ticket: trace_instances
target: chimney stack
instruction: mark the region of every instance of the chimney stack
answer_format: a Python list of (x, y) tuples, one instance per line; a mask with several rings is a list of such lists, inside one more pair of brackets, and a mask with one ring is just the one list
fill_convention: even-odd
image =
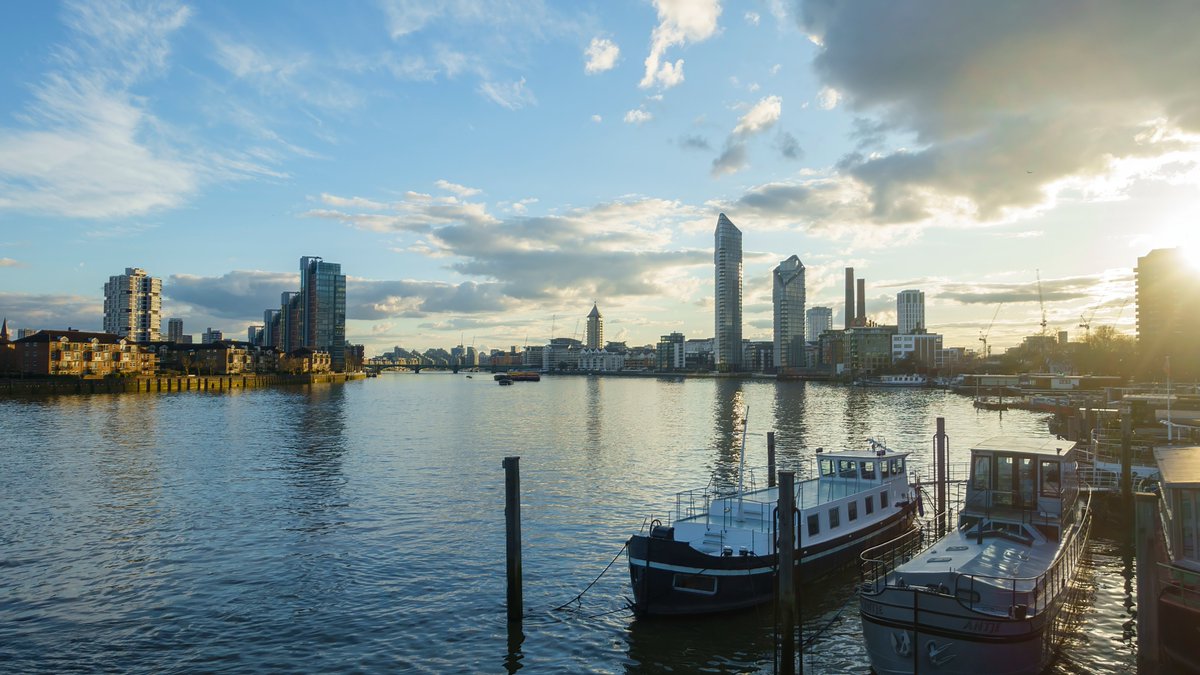
[(854, 269), (848, 266), (845, 270), (845, 307), (844, 318), (845, 328), (850, 328), (853, 324), (855, 295), (854, 288)]
[(860, 327), (866, 326), (866, 321), (865, 304), (866, 300), (865, 295), (865, 279), (859, 278), (857, 281), (857, 304), (856, 325)]

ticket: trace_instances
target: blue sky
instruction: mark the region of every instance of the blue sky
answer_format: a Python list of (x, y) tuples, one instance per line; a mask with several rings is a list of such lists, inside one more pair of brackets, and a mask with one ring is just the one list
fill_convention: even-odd
[(605, 316), (606, 337), (644, 345), (673, 330), (698, 338), (712, 336), (712, 234), (721, 211), (744, 231), (745, 336), (762, 340), (771, 336), (770, 269), (794, 253), (807, 267), (808, 305), (831, 305), (840, 326), (844, 266), (867, 278), (868, 314), (881, 323), (894, 322), (894, 293), (909, 287), (926, 291), (928, 324), (954, 345), (972, 347), (996, 314), (988, 344), (1001, 348), (1039, 331), (1038, 274), (1050, 328), (1078, 333), (1081, 315), (1133, 331), (1132, 266), (1151, 248), (1191, 244), (1197, 238), (1200, 129), (1200, 12), (1191, 1), (1155, 3), (1153, 11), (1125, 2), (1004, 3), (658, 0), (589, 2), (380, 0), (376, 2), (16, 2), (0, 3), (0, 311), (13, 327), (100, 328), (104, 281), (134, 265), (164, 280), (164, 317), (181, 317), (192, 334), (211, 326), (239, 336), (298, 281), (298, 259), (310, 254), (341, 263), (348, 278), (348, 339), (379, 350), (472, 344), (487, 349), (580, 334), (594, 299)]

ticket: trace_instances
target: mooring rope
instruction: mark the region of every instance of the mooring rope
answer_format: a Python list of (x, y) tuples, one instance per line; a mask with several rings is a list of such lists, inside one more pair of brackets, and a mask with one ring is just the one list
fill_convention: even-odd
[(621, 548), (610, 562), (598, 576), (590, 583), (577, 595), (573, 598), (565, 603), (553, 609), (553, 611), (559, 611), (574, 603), (579, 602), (584, 594), (593, 587), (616, 562), (628, 546), (628, 540)]

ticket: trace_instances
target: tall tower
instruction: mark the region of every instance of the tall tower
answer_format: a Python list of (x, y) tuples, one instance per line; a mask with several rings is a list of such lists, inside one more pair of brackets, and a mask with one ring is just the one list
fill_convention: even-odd
[(168, 341), (178, 344), (182, 342), (183, 330), (183, 320), (180, 318), (168, 318), (168, 333), (167, 337)]
[(105, 296), (103, 326), (104, 332), (125, 337), (137, 342), (159, 341), (161, 337), (161, 280), (148, 276), (142, 268), (126, 268), (125, 274), (111, 276), (103, 288)]
[(301, 285), (300, 293), (301, 303), (301, 343), (303, 347), (329, 352), (331, 360), (331, 368), (336, 371), (343, 371), (345, 367), (345, 350), (346, 278), (341, 273), (340, 264), (323, 262), (321, 258), (308, 256), (300, 258)]
[(604, 346), (603, 337), (603, 322), (602, 317), (595, 302), (591, 311), (587, 317), (586, 340), (586, 347), (590, 349), (600, 349)]
[(845, 297), (844, 328), (848, 329), (854, 326), (855, 308), (855, 301), (854, 268), (848, 266), (845, 270)]
[(806, 366), (805, 353), (805, 269), (798, 256), (793, 255), (776, 266), (773, 275), (774, 339), (774, 363), (777, 370)]
[(818, 306), (807, 310), (805, 313), (806, 317), (806, 328), (805, 337), (807, 341), (817, 341), (821, 333), (832, 330), (832, 309), (828, 307)]
[(1161, 380), (1166, 378), (1165, 367), (1170, 357), (1170, 377), (1176, 381), (1200, 379), (1200, 346), (1197, 346), (1196, 335), (1200, 333), (1200, 313), (1196, 310), (1200, 302), (1200, 278), (1190, 265), (1182, 249), (1154, 249), (1138, 259), (1136, 270), (1137, 340), (1141, 358), (1140, 369), (1143, 374)]
[(867, 324), (866, 316), (865, 279), (859, 278), (857, 281), (857, 305), (856, 316), (854, 324), (859, 327), (865, 327)]
[(918, 290), (903, 290), (896, 296), (898, 334), (911, 334), (925, 329), (925, 313), (924, 308), (925, 294)]
[(716, 226), (714, 259), (715, 267), (715, 315), (714, 358), (717, 367), (735, 371), (740, 369), (742, 361), (742, 232), (721, 212)]

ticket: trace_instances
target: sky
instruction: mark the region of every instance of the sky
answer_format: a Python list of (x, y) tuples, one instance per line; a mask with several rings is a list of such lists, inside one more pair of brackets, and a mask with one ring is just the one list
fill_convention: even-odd
[(911, 288), (925, 291), (927, 325), (951, 346), (1004, 348), (1041, 331), (1043, 304), (1047, 329), (1079, 336), (1099, 324), (1134, 333), (1133, 268), (1150, 249), (1200, 244), (1200, 5), (1191, 0), (1042, 2), (698, 0), (480, 0), (320, 2), (40, 2), (0, 2), (0, 312), (12, 328), (101, 329), (104, 282), (133, 266), (163, 280), (163, 318), (181, 317), (189, 334), (212, 327), (239, 338), (298, 283), (301, 255), (339, 263), (347, 277), (347, 338), (374, 353), (473, 344), (478, 350), (543, 343), (553, 336), (582, 338), (593, 301), (604, 316), (605, 338), (642, 346), (671, 331), (702, 339), (713, 335), (713, 232), (722, 211), (744, 232), (744, 337), (765, 340), (772, 337), (771, 269), (795, 253), (806, 267), (807, 305), (833, 307), (835, 327), (842, 325), (844, 267), (866, 279), (868, 316), (879, 324), (895, 323), (895, 293)]

